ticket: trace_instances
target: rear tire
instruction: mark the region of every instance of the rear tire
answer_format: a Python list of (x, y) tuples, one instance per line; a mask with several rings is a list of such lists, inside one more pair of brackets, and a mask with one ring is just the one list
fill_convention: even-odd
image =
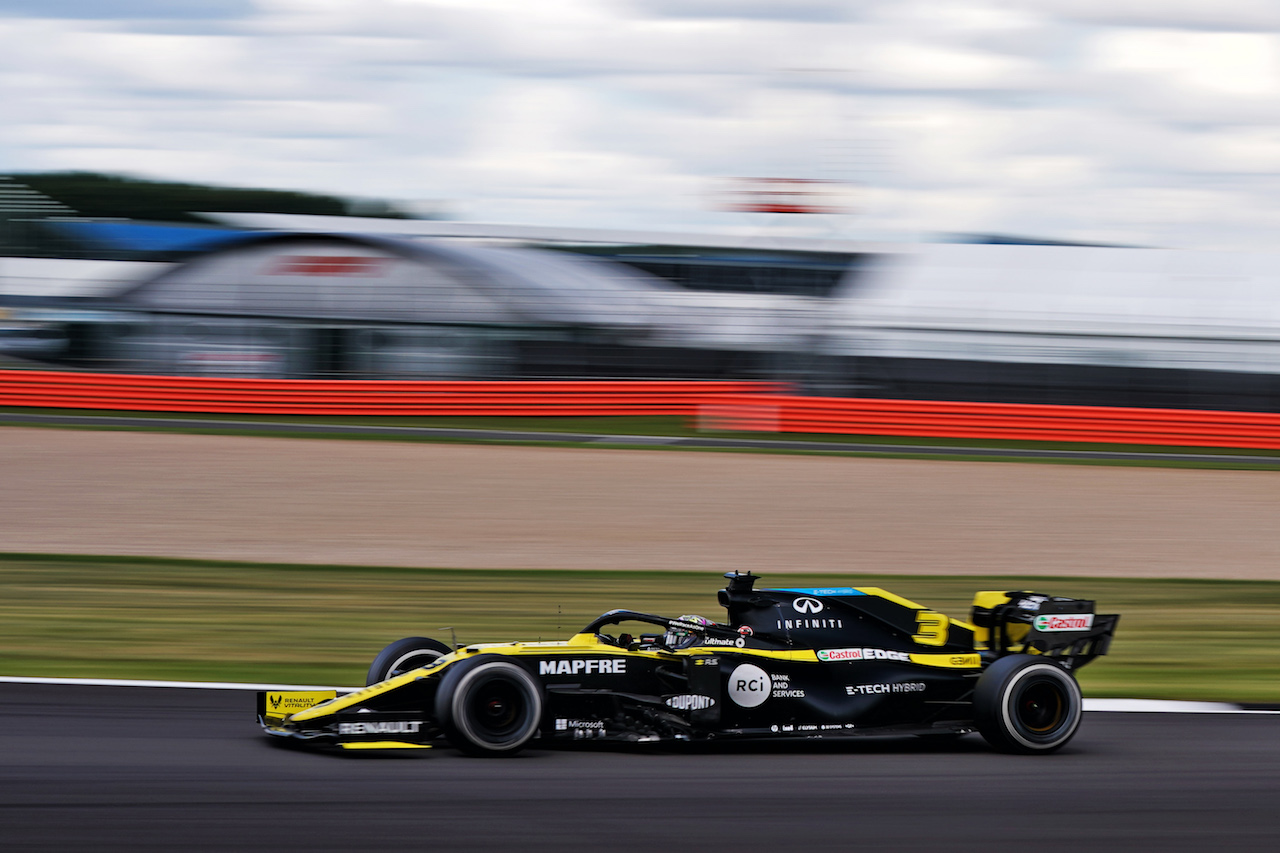
[(429, 664), (453, 651), (448, 645), (433, 639), (421, 637), (411, 637), (399, 640), (385, 647), (374, 659), (367, 674), (366, 687)]
[(1018, 654), (997, 659), (982, 675), (975, 688), (974, 699), (975, 720), (980, 733), (992, 747), (1003, 752), (1027, 754), (1049, 753), (1060, 749), (1074, 736), (1082, 717), (1082, 699), (1080, 689), (1072, 675), (1057, 664), (1043, 657)]
[(451, 743), (463, 752), (475, 756), (506, 756), (518, 753), (537, 733), (541, 723), (543, 703), (541, 685), (526, 669), (499, 656), (483, 655), (448, 666), (436, 695), (435, 716)]

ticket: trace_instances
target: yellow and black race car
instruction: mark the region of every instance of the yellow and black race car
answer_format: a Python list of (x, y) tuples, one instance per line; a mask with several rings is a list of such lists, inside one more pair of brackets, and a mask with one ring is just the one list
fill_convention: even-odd
[(1107, 650), (1119, 616), (1095, 614), (1094, 602), (1023, 592), (977, 592), (970, 623), (956, 620), (878, 588), (755, 589), (756, 575), (732, 573), (717, 598), (728, 614), (722, 623), (692, 615), (672, 618), (624, 610), (606, 612), (567, 641), (475, 644), (454, 648), (429, 638), (407, 638), (391, 644), (373, 660), (366, 688), (343, 695), (336, 691), (268, 691), (259, 694), (259, 721), (267, 733), (299, 743), (350, 749), (421, 749), (443, 741), (476, 756), (512, 755), (537, 738), (542, 745), (580, 741), (653, 742), (742, 738), (818, 738), (897, 734), (950, 738), (977, 731), (997, 750), (1041, 754), (1059, 749), (1073, 737), (1082, 718), (1082, 698), (1072, 672)]

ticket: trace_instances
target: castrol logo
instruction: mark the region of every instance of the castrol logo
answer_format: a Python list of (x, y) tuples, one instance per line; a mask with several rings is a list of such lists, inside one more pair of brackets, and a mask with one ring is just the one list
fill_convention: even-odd
[(1094, 614), (1053, 615), (1041, 615), (1036, 617), (1033, 623), (1036, 631), (1044, 632), (1082, 631), (1092, 629)]

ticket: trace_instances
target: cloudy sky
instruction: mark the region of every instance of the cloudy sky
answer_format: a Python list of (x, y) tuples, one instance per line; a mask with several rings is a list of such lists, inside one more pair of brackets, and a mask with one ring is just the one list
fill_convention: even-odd
[[(1272, 248), (1280, 225), (1280, 1), (1256, 0), (654, 0), (0, 0), (0, 172), (84, 169), (166, 179), (319, 191), (444, 205), (460, 219), (511, 223), (733, 232), (807, 227), (816, 232), (873, 238), (908, 238), (939, 232), (990, 232), (1193, 248)], [(716, 211), (725, 177), (805, 178), (849, 182), (850, 216), (811, 218)]]

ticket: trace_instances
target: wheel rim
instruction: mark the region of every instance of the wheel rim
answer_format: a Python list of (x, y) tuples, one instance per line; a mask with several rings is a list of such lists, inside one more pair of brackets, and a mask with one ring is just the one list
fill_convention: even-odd
[(1020, 728), (1036, 738), (1050, 736), (1067, 722), (1067, 697), (1061, 684), (1055, 680), (1047, 678), (1038, 678), (1030, 683), (1021, 691), (1016, 700), (1015, 717)]
[(1046, 683), (1031, 686), (1022, 697), (1020, 703), (1019, 718), (1029, 730), (1039, 733), (1047, 733), (1062, 722), (1063, 697), (1061, 691)]
[(527, 700), (521, 687), (504, 679), (491, 679), (476, 686), (467, 704), (468, 717), (478, 735), (491, 742), (500, 742), (520, 732), (523, 726), (527, 707)]

